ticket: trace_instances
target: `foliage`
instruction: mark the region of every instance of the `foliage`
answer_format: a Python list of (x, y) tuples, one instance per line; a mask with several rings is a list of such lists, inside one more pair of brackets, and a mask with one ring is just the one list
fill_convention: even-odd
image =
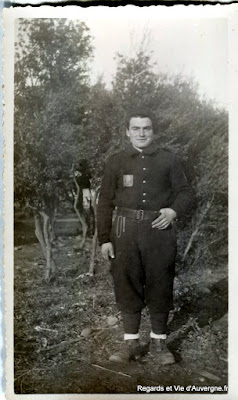
[(116, 131), (116, 113), (112, 95), (110, 91), (106, 89), (105, 84), (101, 76), (98, 80), (90, 89), (89, 100), (87, 112), (87, 124), (85, 125), (86, 139), (83, 139), (80, 145), (80, 150), (84, 156), (89, 162), (91, 170), (92, 180), (92, 186), (94, 189), (99, 185), (103, 171), (103, 162), (105, 159), (112, 146), (112, 138)]
[(88, 63), (92, 55), (91, 39), (85, 24), (81, 22), (61, 19), (30, 19), (21, 21), (19, 29), (19, 42), (16, 47), (15, 82), (15, 201), (23, 205), (29, 204), (38, 209), (49, 209), (54, 208), (64, 192), (64, 181), (69, 179), (70, 167), (72, 163), (78, 157), (76, 144), (82, 136), (88, 97)]

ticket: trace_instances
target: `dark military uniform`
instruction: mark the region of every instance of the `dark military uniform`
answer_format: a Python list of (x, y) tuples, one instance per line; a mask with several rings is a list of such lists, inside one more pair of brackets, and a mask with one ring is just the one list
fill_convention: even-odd
[[(112, 262), (112, 271), (118, 308), (123, 312), (135, 313), (140, 311), (146, 304), (152, 314), (168, 312), (173, 306), (172, 298), (173, 290), (174, 268), (176, 252), (176, 234), (173, 224), (163, 231), (151, 226), (152, 221), (158, 217), (160, 208), (172, 208), (177, 214), (177, 218), (190, 211), (193, 199), (192, 189), (188, 183), (179, 159), (172, 153), (152, 144), (140, 152), (130, 145), (127, 149), (110, 157), (106, 165), (100, 193), (98, 209), (98, 236), (100, 245), (109, 242), (113, 243), (116, 258)], [(116, 209), (116, 217), (112, 225), (113, 209)]]

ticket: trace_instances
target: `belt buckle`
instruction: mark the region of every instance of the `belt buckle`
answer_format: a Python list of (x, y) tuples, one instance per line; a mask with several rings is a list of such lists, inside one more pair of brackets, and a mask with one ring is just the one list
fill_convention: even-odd
[(140, 209), (142, 210), (139, 210), (138, 215), (138, 219), (139, 219), (143, 220), (144, 216), (144, 210)]

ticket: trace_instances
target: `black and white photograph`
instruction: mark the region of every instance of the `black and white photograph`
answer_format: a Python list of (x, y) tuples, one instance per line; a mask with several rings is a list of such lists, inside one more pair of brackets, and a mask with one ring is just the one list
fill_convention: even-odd
[(11, 211), (8, 246), (7, 291), (12, 290), (8, 304), (9, 369), (8, 398), (14, 399), (21, 395), (61, 395), (70, 395), (101, 394), (156, 395), (160, 398), (172, 399), (178, 395), (190, 398), (229, 398), (229, 369), (228, 322), (230, 309), (228, 281), (228, 224), (229, 62), (229, 20), (219, 7), (161, 6), (92, 7), (84, 8), (67, 6), (57, 11), (47, 7), (6, 11), (6, 21), (12, 14), (11, 47), (12, 55), (9, 73), (12, 77), (11, 129), (5, 128), (7, 165), (10, 173), (8, 197)]

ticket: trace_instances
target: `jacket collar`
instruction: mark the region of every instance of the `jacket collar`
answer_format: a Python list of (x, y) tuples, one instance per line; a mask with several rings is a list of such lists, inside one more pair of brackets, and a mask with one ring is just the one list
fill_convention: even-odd
[[(143, 148), (142, 154), (152, 154), (158, 151), (159, 149), (159, 147), (154, 143), (153, 143), (147, 147), (144, 150)], [(128, 154), (133, 155), (139, 154), (142, 152), (140, 152), (136, 149), (130, 144), (125, 149)]]

